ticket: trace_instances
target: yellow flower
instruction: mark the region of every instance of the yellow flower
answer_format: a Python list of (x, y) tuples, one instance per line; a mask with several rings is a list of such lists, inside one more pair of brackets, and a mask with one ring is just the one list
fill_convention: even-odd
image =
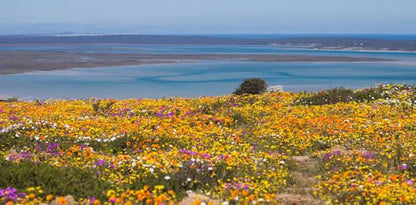
[(114, 195), (115, 195), (116, 192), (115, 191), (110, 189), (111, 190), (108, 190), (106, 195), (108, 196), (106, 197), (110, 197)]
[(163, 190), (164, 189), (164, 185), (156, 185), (155, 188), (157, 190)]

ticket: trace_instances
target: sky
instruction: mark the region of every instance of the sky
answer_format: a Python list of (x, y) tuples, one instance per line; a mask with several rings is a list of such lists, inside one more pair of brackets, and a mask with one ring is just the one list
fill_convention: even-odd
[(133, 33), (156, 34), (292, 34), (305, 33), (309, 34), (342, 33), (374, 33), (397, 34), (416, 34), (416, 0), (0, 0), (0, 34), (59, 33), (63, 32), (86, 33)]

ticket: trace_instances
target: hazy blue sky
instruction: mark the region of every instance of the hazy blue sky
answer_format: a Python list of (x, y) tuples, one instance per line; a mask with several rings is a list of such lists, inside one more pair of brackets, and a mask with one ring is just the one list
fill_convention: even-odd
[(29, 33), (52, 32), (63, 32), (67, 31), (78, 32), (117, 33), (165, 33), (169, 34), (180, 33), (308, 33), (416, 33), (416, 0), (0, 0), (0, 33)]

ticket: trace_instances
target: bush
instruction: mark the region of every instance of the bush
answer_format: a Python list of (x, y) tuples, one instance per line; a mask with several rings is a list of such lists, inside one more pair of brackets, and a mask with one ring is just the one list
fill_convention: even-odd
[(317, 105), (334, 104), (342, 102), (347, 103), (352, 101), (357, 102), (370, 102), (375, 101), (381, 99), (385, 99), (396, 98), (401, 95), (405, 94), (409, 95), (408, 102), (414, 102), (414, 97), (410, 94), (415, 92), (416, 88), (415, 86), (399, 85), (379, 85), (375, 87), (362, 89), (354, 91), (350, 89), (342, 88), (335, 88), (314, 93), (310, 94), (305, 93), (304, 95), (296, 99), (293, 103), (295, 105)]
[(34, 187), (41, 186), (45, 193), (50, 193), (50, 194), (63, 196), (68, 195), (72, 195), (78, 198), (85, 198), (89, 196), (94, 196), (104, 200), (105, 197), (105, 190), (110, 188), (110, 184), (101, 180), (92, 170), (85, 170), (71, 167), (65, 168), (54, 167), (49, 165), (40, 163), (38, 164), (28, 161), (24, 161), (17, 163), (7, 161), (3, 158), (0, 158), (0, 187), (15, 187), (22, 190), (29, 187)]
[(248, 94), (260, 94), (266, 91), (267, 87), (267, 85), (265, 81), (263, 79), (259, 78), (250, 78), (244, 80), (235, 91), (233, 94), (239, 95)]
[(343, 87), (339, 88), (335, 88), (323, 91), (318, 92), (311, 95), (310, 96), (302, 97), (296, 100), (294, 104), (299, 105), (318, 105), (333, 104), (341, 102), (349, 102), (353, 100), (354, 98), (354, 91), (350, 89), (342, 88)]
[(111, 101), (104, 104), (101, 104), (101, 101), (99, 101), (97, 102), (92, 104), (92, 107), (95, 113), (98, 114), (103, 114), (103, 115), (107, 114), (111, 111), (111, 107), (116, 103), (113, 101)]

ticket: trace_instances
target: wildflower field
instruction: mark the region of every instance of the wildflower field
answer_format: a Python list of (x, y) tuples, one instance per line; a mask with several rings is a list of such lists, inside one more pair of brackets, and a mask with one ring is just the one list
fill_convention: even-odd
[(416, 204), (416, 87), (403, 85), (379, 85), (375, 87), (346, 92), (341, 89), (316, 93), (267, 93), (255, 95), (185, 98), (113, 100), (108, 99), (24, 101), (0, 102), (0, 204), (11, 204), (187, 204), (357, 204)]

